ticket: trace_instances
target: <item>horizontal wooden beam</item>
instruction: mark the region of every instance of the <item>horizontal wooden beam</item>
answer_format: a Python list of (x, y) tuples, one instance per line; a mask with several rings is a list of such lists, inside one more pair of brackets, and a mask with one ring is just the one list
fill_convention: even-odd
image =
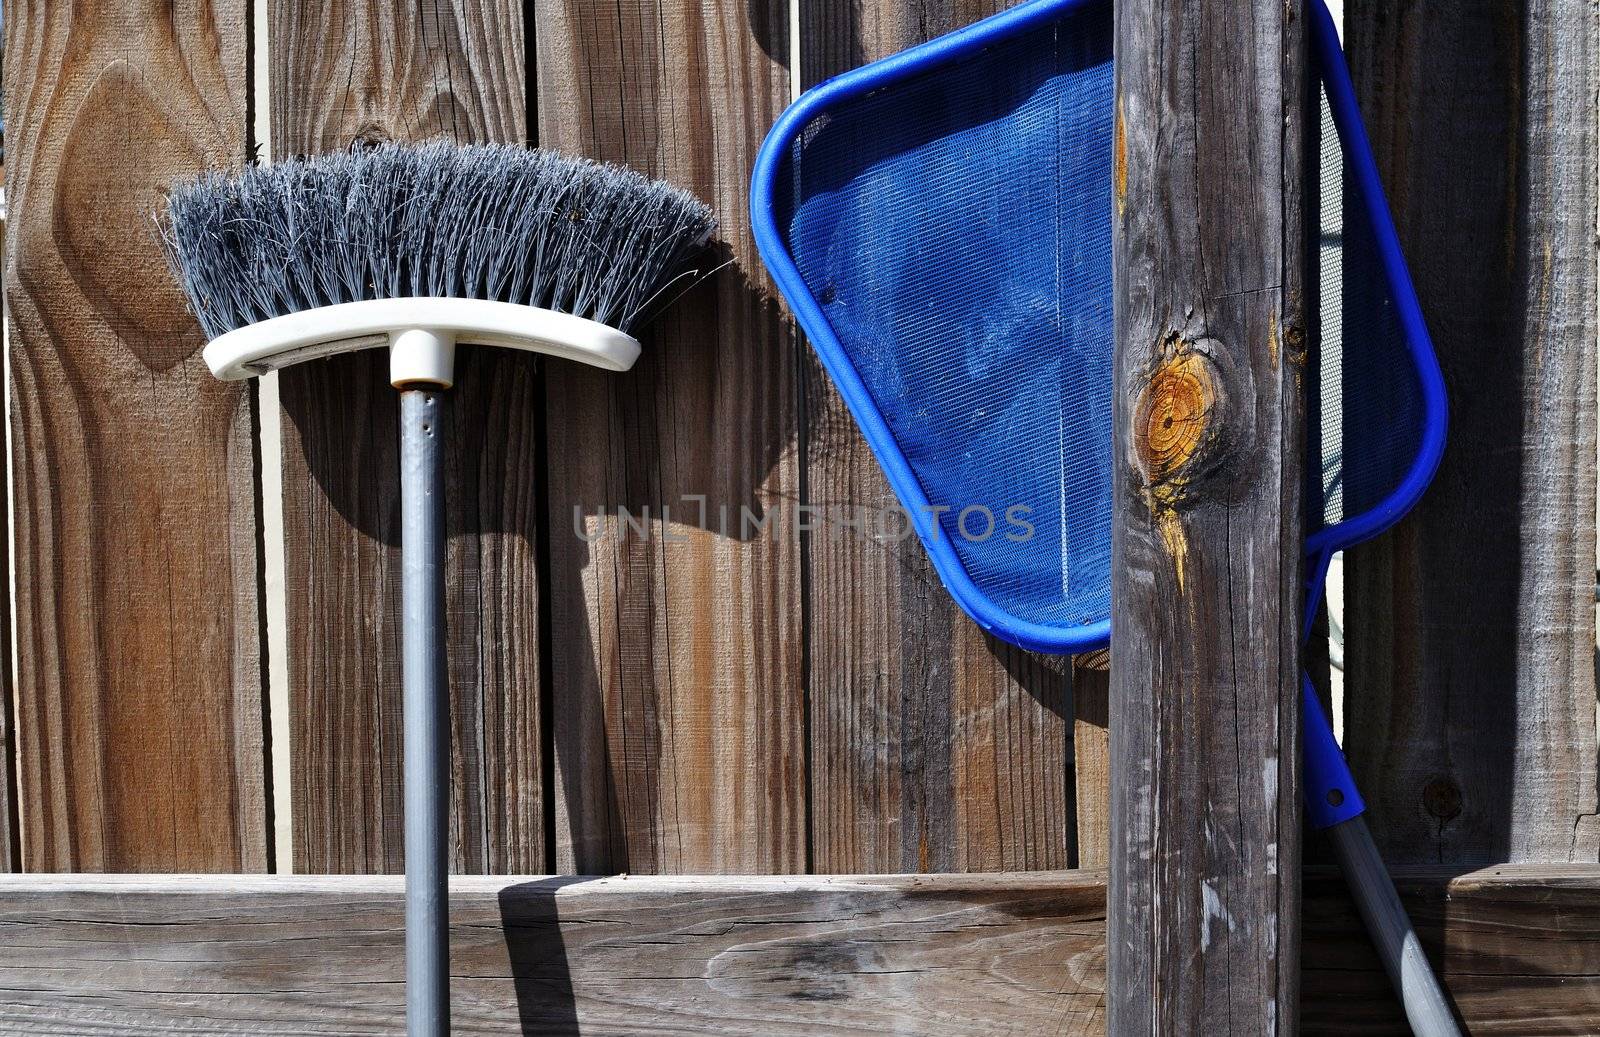
[[(1098, 1031), (1105, 889), (1100, 874), (1039, 873), (988, 877), (458, 879), (452, 882), (452, 1020), (455, 1034), (513, 1033), (520, 1015), (524, 1033), (828, 1034), (858, 1032), (1081, 1034)], [(27, 877), (0, 883), (0, 1032), (33, 1034), (209, 1032), (394, 1033), (402, 1030), (402, 882), (396, 877)]]
[[(988, 875), (729, 878), (461, 878), (452, 883), (454, 1003), (458, 1033), (552, 1032), (666, 1032), (715, 1034), (1008, 1033), (1092, 1034), (1103, 1030), (1104, 871)], [(0, 883), (0, 1031), (38, 1034), (222, 1032), (373, 1033), (399, 1031), (402, 1011), (402, 885), (398, 877), (74, 876), (10, 876)], [(1435, 872), (1401, 873), (1399, 887), (1422, 933), (1472, 1033), (1600, 1033), (1600, 868), (1525, 866), (1451, 876)], [(1359, 1034), (1404, 1032), (1389, 989), (1336, 875), (1311, 871), (1305, 881), (1304, 1032)]]
[[(1474, 1035), (1600, 1034), (1600, 869), (1593, 865), (1504, 865), (1466, 873), (1408, 868), (1393, 869), (1401, 898), (1468, 1032)], [(1401, 1011), (1340, 877), (1331, 869), (1307, 869), (1303, 891), (1302, 1032), (1308, 1034), (1408, 1034)]]

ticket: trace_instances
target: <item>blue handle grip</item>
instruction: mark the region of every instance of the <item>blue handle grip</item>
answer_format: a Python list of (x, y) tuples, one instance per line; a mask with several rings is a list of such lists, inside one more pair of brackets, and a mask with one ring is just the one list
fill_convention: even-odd
[(1320, 830), (1350, 819), (1364, 812), (1365, 805), (1309, 677), (1302, 672), (1302, 703), (1305, 817), (1312, 827)]
[[(1308, 675), (1302, 672), (1303, 789), (1307, 821), (1315, 829), (1323, 829), (1350, 819), (1364, 812), (1365, 805)], [(1303, 616), (1302, 640), (1309, 640), (1321, 604), (1322, 594), (1332, 557), (1331, 550), (1314, 552), (1309, 561), (1306, 585), (1306, 603)]]

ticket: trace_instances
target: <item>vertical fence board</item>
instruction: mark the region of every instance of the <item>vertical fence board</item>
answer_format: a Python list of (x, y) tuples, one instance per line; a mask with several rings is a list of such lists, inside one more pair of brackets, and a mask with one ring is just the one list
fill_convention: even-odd
[[(1068, 666), (1066, 661), (1027, 653), (984, 635), (950, 599), (903, 516), (897, 516), (895, 497), (836, 391), (808, 350), (804, 356), (807, 424), (806, 453), (808, 503), (818, 510), (818, 528), (809, 534), (813, 832), (818, 872), (979, 871), (1062, 868), (1071, 864), (1073, 836)], [(950, 31), (1010, 5), (989, 0), (921, 0), (917, 3), (832, 0), (802, 6), (800, 53), (804, 86)], [(838, 524), (863, 519), (865, 531)]]
[[(796, 341), (770, 294), (749, 230), (747, 184), (755, 149), (787, 99), (788, 6), (765, 0), (666, 0), (616, 6), (585, 0), (538, 0), (536, 10), (539, 136), (546, 146), (628, 164), (693, 190), (716, 209), (731, 265), (694, 290), (643, 334), (645, 353), (634, 371), (620, 376), (569, 365), (550, 365), (548, 389), (557, 867), (578, 872), (791, 872), (805, 867), (801, 588), (794, 505), (798, 499)], [(761, 532), (742, 521), (744, 511), (773, 523)]]
[(1346, 35), (1358, 88), (1414, 278), (1444, 369), (1452, 407), (1450, 439), (1438, 476), (1416, 512), (1391, 535), (1347, 557), (1347, 748), (1371, 811), (1373, 833), (1390, 860), (1453, 863), (1597, 859), (1593, 574), (1595, 560), (1596, 118), (1596, 8), (1583, 0), (1535, 0), (1526, 4), (1393, 3), (1352, 0), (1347, 5)]
[(830, 0), (802, 5), (800, 16), (801, 86), (810, 87), (829, 77), (927, 41), (1013, 6), (1014, 0), (917, 0), (913, 3), (870, 2), (854, 3)]
[(1073, 776), (1076, 792), (1076, 866), (1080, 868), (1103, 868), (1109, 866), (1110, 828), (1110, 762), (1109, 735), (1110, 695), (1109, 654), (1108, 650), (1074, 658), (1072, 672), (1072, 695), (1074, 722), (1073, 745)]
[(211, 165), (238, 166), (246, 151), (246, 4), (240, 0), (212, 3), (15, 3), (6, 9), (6, 88), (9, 155), (6, 289), (13, 323), (10, 344), (18, 646), (17, 704), (23, 863), (29, 870), (258, 871), (268, 865), (252, 413), (248, 387), (213, 381), (197, 353), (204, 340), (163, 262), (150, 218), (169, 180)]
[(1304, 324), (1301, 132), (1306, 83), (1303, 5), (1272, 0), (1199, 5), (1181, 0), (1125, 0), (1116, 6), (1117, 90), (1115, 179), (1116, 467), (1112, 582), (1117, 630), (1111, 651), (1111, 868), (1108, 898), (1108, 1030), (1117, 1034), (1189, 1033), (1292, 1034), (1298, 1030), (1299, 886), (1299, 616), (1301, 609)]
[[(400, 723), (400, 598), (396, 394), (387, 381), (387, 351), (380, 349), (285, 370), (280, 377), (284, 441), (283, 480), (296, 870), (318, 872), (394, 871), (402, 867)], [(458, 355), (447, 456), (447, 642), (452, 718), (453, 869), (472, 872), (537, 872), (546, 869), (540, 762), (536, 461), (538, 385), (536, 361), (523, 353), (467, 348)], [(271, 0), (272, 140), (278, 158), (343, 149), (354, 141), (448, 136), (464, 142), (525, 140), (523, 9), (511, 0), (426, 6), (356, 0), (326, 4)]]
[[(6, 664), (0, 679), (0, 771), (0, 855), (0, 873), (19, 871), (21, 866), (20, 841), (16, 780), (17, 763), (15, 667)], [(12, 457), (0, 453), (0, 516), (4, 516), (4, 543), (8, 546), (0, 563), (0, 577), (6, 587), (11, 587), (10, 517)], [(0, 651), (8, 664), (12, 658), (15, 616), (9, 606), (0, 611)], [(11, 337), (9, 320), (0, 319), (0, 348), (9, 354)], [(0, 271), (5, 268), (4, 232), (6, 223), (0, 215)], [(3, 154), (0, 154), (0, 184), (4, 183)], [(8, 272), (0, 275), (0, 289), (9, 278)], [(9, 363), (7, 363), (7, 397), (9, 402)]]

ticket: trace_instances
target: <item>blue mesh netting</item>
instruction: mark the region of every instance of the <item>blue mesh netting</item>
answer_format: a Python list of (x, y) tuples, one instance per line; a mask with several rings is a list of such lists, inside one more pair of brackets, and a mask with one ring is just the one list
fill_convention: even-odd
[[(968, 576), (993, 603), (1017, 618), (1054, 627), (1085, 626), (1108, 618), (1110, 607), (1112, 341), (1111, 248), (1113, 93), (1110, 4), (1092, 4), (988, 47), (982, 53), (836, 105), (806, 125), (779, 175), (773, 206), (784, 245), (930, 502), (947, 507), (939, 521)], [(1338, 523), (1379, 502), (1399, 483), (1422, 441), (1419, 383), (1386, 290), (1372, 235), (1346, 174), (1324, 101), (1320, 248), (1321, 326), (1310, 362), (1308, 498), (1311, 530)], [(1034, 533), (1019, 543), (1004, 515), (1022, 507)], [(996, 530), (985, 538), (982, 514), (962, 527), (959, 512), (976, 506), (997, 518)]]
[[(1097, 5), (988, 49), (981, 57), (866, 96), (814, 121), (801, 135), (789, 172), (799, 203), (777, 218), (797, 266), (863, 380), (932, 505), (950, 506), (940, 522), (971, 578), (996, 604), (1022, 619), (1058, 626), (1093, 623), (1108, 614), (1110, 557), (1111, 164), (1113, 97), (1109, 6)], [(1006, 521), (1006, 511), (1017, 507), (1034, 532)], [(985, 538), (986, 514), (995, 516), (996, 530)]]

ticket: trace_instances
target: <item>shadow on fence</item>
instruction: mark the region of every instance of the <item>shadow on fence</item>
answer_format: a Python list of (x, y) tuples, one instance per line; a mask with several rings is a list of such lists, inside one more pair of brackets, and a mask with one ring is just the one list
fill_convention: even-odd
[(497, 895), (517, 1002), (519, 1023), (523, 1035), (550, 1035), (579, 1033), (572, 977), (558, 918), (557, 893), (561, 888), (584, 880), (576, 878), (548, 878), (505, 887)]

